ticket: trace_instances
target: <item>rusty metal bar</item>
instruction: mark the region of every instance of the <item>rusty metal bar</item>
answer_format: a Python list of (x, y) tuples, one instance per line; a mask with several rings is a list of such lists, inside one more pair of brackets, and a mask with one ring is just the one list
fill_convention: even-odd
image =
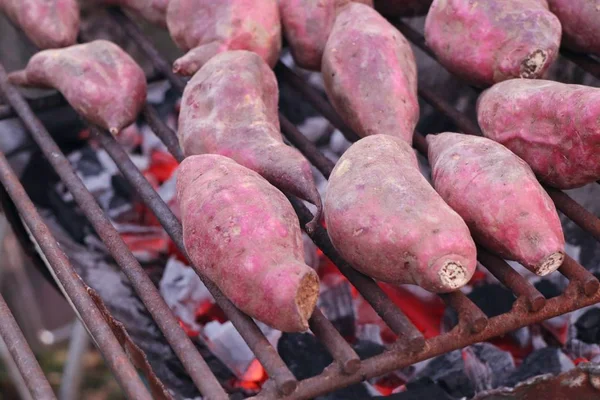
[(354, 350), (348, 344), (335, 328), (322, 313), (317, 306), (309, 322), (310, 329), (314, 334), (323, 344), (334, 359), (339, 363), (342, 370), (346, 374), (354, 374), (360, 367), (360, 359)]
[[(400, 344), (405, 345), (412, 350), (417, 351), (423, 347), (424, 343), (424, 339), (422, 335), (399, 309), (394, 304), (385, 294), (381, 288), (376, 284), (374, 280), (359, 272), (352, 268), (339, 254), (334, 248), (329, 238), (326, 229), (319, 225), (312, 233), (307, 232), (313, 241), (333, 263), (337, 266), (340, 271), (361, 294), (390, 328), (393, 332), (399, 336), (398, 340)], [(302, 226), (312, 219), (313, 215), (301, 201), (295, 198), (288, 197), (299, 217)]]
[(457, 312), (459, 319), (459, 326), (464, 325), (469, 331), (469, 333), (475, 334), (481, 332), (488, 325), (488, 319), (481, 309), (480, 309), (468, 298), (459, 290), (453, 292), (439, 295), (444, 301), (444, 302)]
[(37, 400), (57, 400), (50, 385), (18, 325), (3, 297), (0, 294), (0, 334), (18, 369), (32, 397)]
[(355, 142), (361, 138), (352, 130), (348, 127), (326, 99), (313, 88), (308, 85), (304, 80), (284, 64), (281, 61), (276, 65), (275, 70), (293, 89), (297, 91), (308, 100), (311, 105), (322, 114), (325, 118), (329, 120), (333, 126), (341, 132), (349, 142)]
[[(290, 394), (295, 388), (297, 383), (295, 378), (281, 359), (278, 354), (265, 337), (253, 320), (236, 308), (214, 283), (203, 277), (197, 267), (191, 264), (216, 301), (239, 332), (250, 348), (255, 354), (269, 375), (281, 389), (283, 393)], [(127, 154), (110, 134), (106, 132), (101, 132), (97, 127), (92, 127), (92, 132), (113, 160), (123, 175), (140, 196), (144, 202), (154, 213), (181, 253), (187, 255), (183, 240), (183, 233), (182, 226), (173, 213), (135, 165)]]
[(284, 115), (280, 113), (279, 118), (282, 132), (287, 139), (322, 173), (327, 180), (334, 167), (334, 163), (318, 150), (318, 148), (303, 135)]
[(5, 70), (0, 64), (0, 87), (8, 101), (17, 113), (48, 160), (71, 193), (83, 212), (89, 220), (109, 251), (130, 281), (136, 292), (147, 308), (194, 382), (205, 396), (213, 399), (226, 399), (227, 395), (187, 335), (183, 330), (154, 285), (97, 203), (93, 196), (85, 187), (60, 149), (17, 90), (8, 83), (7, 75)]
[(147, 56), (151, 61), (153, 65), (159, 72), (163, 74), (168, 81), (178, 90), (182, 92), (184, 89), (186, 84), (181, 78), (173, 73), (171, 64), (165, 60), (155, 47), (146, 37), (141, 31), (137, 25), (118, 8), (114, 7), (109, 9), (109, 12), (116, 23), (128, 36), (132, 38), (135, 42)]
[(592, 235), (596, 240), (600, 241), (600, 219), (595, 215), (588, 211), (565, 193), (559, 190), (547, 187), (545, 187), (546, 190), (558, 209), (581, 228)]
[[(47, 110), (47, 109), (59, 107), (67, 104), (67, 103), (63, 96), (59, 93), (55, 93), (50, 95), (32, 99), (27, 100), (32, 110), (37, 111)], [(10, 105), (0, 105), (0, 120), (16, 117), (18, 116), (16, 114)]]
[(487, 270), (518, 297), (522, 297), (526, 299), (529, 310), (535, 312), (543, 308), (546, 302), (545, 298), (531, 283), (512, 268), (502, 259), (490, 253), (479, 246), (477, 250), (478, 259)]
[(570, 256), (566, 255), (564, 261), (558, 271), (571, 281), (575, 281), (581, 284), (584, 294), (589, 297), (595, 294), (598, 290), (600, 283), (596, 277), (573, 259)]
[(469, 117), (458, 110), (433, 91), (423, 86), (419, 86), (418, 91), (418, 95), (420, 96), (440, 113), (449, 117), (461, 132), (472, 135), (481, 136), (482, 134), (477, 124), (472, 121)]
[(48, 228), (41, 218), (32, 202), (2, 153), (0, 153), (0, 179), (9, 196), (13, 199), (16, 208), (51, 266), (53, 275), (63, 291), (72, 304), (97, 344), (109, 367), (114, 373), (118, 381), (129, 398), (142, 399), (151, 399), (150, 395), (114, 334), (88, 293), (84, 285)]
[[(548, 300), (546, 306), (536, 313), (515, 310), (489, 319), (486, 327), (480, 333), (469, 335), (460, 330), (454, 330), (448, 333), (429, 339), (424, 350), (418, 353), (408, 354), (400, 350), (392, 349), (363, 361), (358, 371), (351, 375), (345, 375), (340, 372), (333, 372), (324, 374), (301, 381), (296, 391), (290, 396), (282, 398), (286, 400), (307, 400), (349, 385), (368, 379), (379, 376), (389, 371), (399, 369), (430, 358), (464, 347), (473, 343), (480, 342), (502, 335), (523, 326), (532, 324), (558, 316), (595, 303), (600, 302), (600, 291), (596, 291), (592, 297), (586, 297), (581, 295), (569, 296), (565, 294)], [(256, 398), (261, 399), (269, 398), (269, 393), (267, 392)]]
[(179, 145), (175, 132), (168, 127), (161, 119), (156, 110), (152, 105), (146, 103), (142, 111), (145, 120), (156, 135), (165, 145), (170, 153), (173, 155), (178, 162), (183, 161), (184, 155)]

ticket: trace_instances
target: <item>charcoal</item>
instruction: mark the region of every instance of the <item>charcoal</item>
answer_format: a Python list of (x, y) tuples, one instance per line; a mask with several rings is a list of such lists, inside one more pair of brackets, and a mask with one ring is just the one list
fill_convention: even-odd
[(318, 305), (324, 314), (344, 337), (354, 337), (356, 333), (356, 326), (353, 302), (350, 285), (347, 281), (343, 281), (338, 284), (329, 288), (321, 293), (319, 297), (319, 301)]
[(513, 387), (517, 384), (523, 381), (536, 376), (544, 374), (551, 374), (556, 375), (574, 368), (573, 362), (563, 353), (561, 349), (553, 347), (547, 347), (535, 351), (529, 354), (518, 368), (506, 378), (502, 384), (504, 386)]
[(447, 392), (429, 378), (424, 377), (409, 383), (406, 386), (406, 391), (388, 396), (385, 397), (381, 396), (373, 397), (373, 399), (388, 400), (433, 400), (455, 400)]
[(479, 390), (489, 389), (497, 387), (514, 371), (514, 362), (510, 353), (504, 351), (489, 343), (478, 343), (461, 350), (456, 350), (434, 358), (416, 377), (416, 379), (427, 377), (431, 379), (453, 397), (471, 397)]
[(548, 299), (561, 295), (562, 293), (558, 285), (548, 279), (542, 279), (537, 282), (534, 285), (537, 290)]
[[(288, 367), (298, 380), (306, 379), (320, 374), (333, 360), (325, 348), (312, 334), (306, 333), (283, 333), (278, 343), (277, 348), (281, 357)], [(317, 397), (316, 400), (361, 400), (371, 397), (363, 384), (356, 384), (323, 396)], [(358, 342), (357, 354), (367, 357), (383, 350), (382, 346)]]
[(591, 308), (582, 315), (579, 318), (575, 323), (575, 326), (577, 331), (576, 338), (586, 343), (591, 343), (596, 344), (600, 343), (600, 308)]

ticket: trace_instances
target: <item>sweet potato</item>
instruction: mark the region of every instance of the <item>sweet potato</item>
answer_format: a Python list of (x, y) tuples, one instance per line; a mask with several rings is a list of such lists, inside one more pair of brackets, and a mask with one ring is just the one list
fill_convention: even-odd
[(314, 182), (310, 165), (300, 152), (284, 143), (280, 131), (278, 113), (278, 86), (274, 73), (258, 54), (247, 51), (239, 50), (222, 53), (214, 57), (197, 72), (187, 85), (183, 95), (179, 120), (178, 138), (186, 156), (207, 153), (220, 154), (231, 158), (242, 165), (257, 172), (283, 191), (291, 193), (316, 205), (319, 210), (310, 228), (314, 226), (321, 214), (321, 200)]
[(79, 8), (77, 0), (0, 0), (0, 10), (7, 15), (12, 22), (20, 27), (35, 46), (41, 49), (58, 48), (69, 46), (75, 43), (78, 33), (80, 20), (79, 15)]
[(122, 129), (135, 121), (145, 102), (147, 90), (145, 75), (140, 66), (117, 45), (105, 40), (98, 40), (91, 42), (62, 49), (45, 50), (34, 55), (29, 61), (25, 70), (11, 73), (8, 77), (12, 83), (22, 85), (54, 88), (61, 92), (71, 106), (87, 120), (109, 131), (115, 135)]
[(540, 78), (557, 57), (561, 36), (561, 26), (559, 20), (548, 9), (546, 0), (480, 0), (475, 2), (467, 0), (434, 0), (426, 19), (425, 30), (426, 43), (436, 55), (441, 63), (451, 72), (473, 85), (485, 87), (504, 80), (518, 77), (527, 78)]
[(298, 219), (290, 203), (282, 193), (257, 174), (226, 157), (218, 155), (201, 155), (186, 158), (179, 167), (177, 181), (177, 197), (181, 212), (185, 247), (192, 261), (202, 274), (214, 282), (235, 305), (250, 316), (282, 331), (303, 331), (308, 329), (308, 320), (316, 304), (319, 291), (319, 283), (317, 273), (303, 262), (303, 244)]
[(426, 15), (432, 2), (432, 0), (374, 0), (375, 9), (387, 17), (410, 16)]
[[(306, 69), (320, 71), (322, 58), (325, 45), (332, 29), (337, 12), (344, 6), (353, 0), (279, 0), (279, 4), (284, 33), (291, 50), (294, 59), (297, 65)], [(354, 0), (372, 6), (374, 0)]]
[(411, 144), (414, 129), (419, 117), (419, 107), (417, 97), (417, 73), (414, 55), (410, 46), (400, 32), (371, 7), (357, 3), (351, 3), (340, 10), (324, 52), (322, 68), (326, 91), (334, 107), (348, 125), (361, 136), (384, 134), (400, 137)]
[(478, 100), (477, 111), (479, 124), (485, 136), (504, 145), (529, 164), (540, 180), (552, 186), (563, 189), (576, 188), (600, 179), (600, 89), (591, 87), (539, 80), (514, 79), (497, 84), (483, 93)]
[(521, 159), (502, 145), (486, 138), (454, 133), (443, 133), (427, 136), (429, 159), (432, 169), (432, 176), (435, 189), (447, 203), (464, 219), (476, 240), (490, 250), (507, 259), (518, 261), (533, 272), (541, 276), (547, 275), (557, 269), (563, 262), (565, 242), (560, 221), (553, 203), (539, 183), (530, 167)]
[(548, 0), (550, 10), (557, 16), (561, 23), (563, 30), (563, 44), (574, 51), (600, 54), (600, 3), (595, 0)]
[(248, 50), (257, 53), (272, 67), (276, 64), (281, 48), (281, 25), (277, 0), (170, 0), (167, 13), (167, 25), (172, 38), (179, 47), (188, 53), (174, 62), (173, 67), (174, 72), (183, 75), (192, 75), (205, 64), (210, 58), (219, 53), (230, 50)]
[(170, 0), (95, 0), (109, 6), (120, 6), (126, 9), (152, 23), (166, 28), (166, 18), (167, 8)]
[(372, 135), (355, 143), (345, 152), (336, 165), (330, 177), (325, 202), (325, 216), (329, 235), (334, 246), (347, 261), (358, 270), (376, 279), (393, 284), (416, 284), (432, 292), (449, 292), (457, 289), (469, 281), (476, 267), (476, 248), (465, 222), (442, 199), (429, 184), (419, 171), (416, 157), (411, 147), (402, 139), (386, 135)]

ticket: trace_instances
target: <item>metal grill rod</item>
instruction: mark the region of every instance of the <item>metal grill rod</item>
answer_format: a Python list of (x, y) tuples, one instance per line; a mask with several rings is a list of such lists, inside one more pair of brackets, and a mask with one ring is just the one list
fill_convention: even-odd
[[(0, 334), (18, 369), (32, 397), (37, 400), (57, 400), (50, 385), (19, 327), (3, 297), (0, 294)], [(2, 155), (0, 155), (0, 165), (6, 161)]]
[(5, 69), (0, 65), (0, 88), (8, 101), (17, 113), (48, 160), (71, 193), (79, 206), (89, 220), (109, 251), (130, 281), (136, 292), (147, 308), (194, 382), (203, 394), (212, 399), (226, 399), (227, 395), (206, 363), (202, 358), (187, 335), (183, 330), (149, 278), (94, 199), (93, 195), (88, 191), (72, 167), (51, 136), (37, 118), (19, 92), (8, 83), (8, 78)]
[(109, 367), (115, 375), (119, 383), (129, 398), (136, 399), (151, 399), (150, 395), (114, 334), (86, 290), (84, 285), (41, 217), (2, 153), (0, 153), (0, 181), (13, 201), (25, 223), (36, 240), (52, 268), (52, 273), (66, 297), (72, 304), (79, 318), (83, 321), (99, 348)]

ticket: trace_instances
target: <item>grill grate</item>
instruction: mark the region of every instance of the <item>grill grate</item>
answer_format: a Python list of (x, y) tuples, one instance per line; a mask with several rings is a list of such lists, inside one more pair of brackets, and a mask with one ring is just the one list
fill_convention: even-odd
[[(482, 249), (478, 249), (478, 261), (503, 284), (514, 293), (517, 299), (511, 311), (490, 319), (460, 291), (440, 296), (459, 315), (459, 324), (451, 331), (425, 341), (421, 334), (372, 279), (351, 268), (334, 249), (324, 227), (318, 227), (315, 231), (307, 233), (324, 254), (331, 259), (398, 337), (398, 341), (383, 353), (362, 361), (318, 309), (310, 319), (310, 328), (334, 358), (334, 365), (318, 376), (298, 382), (254, 322), (240, 311), (209, 281), (204, 282), (217, 302), (264, 367), (274, 385), (267, 385), (258, 398), (308, 399), (424, 360), (600, 301), (599, 281), (569, 256), (559, 270), (570, 282), (563, 295), (548, 300), (504, 261)], [(55, 95), (27, 104), (18, 91), (8, 84), (5, 70), (0, 65), (0, 88), (8, 104), (0, 106), (0, 119), (17, 115), (23, 122), (130, 281), (196, 385), (206, 398), (225, 399), (226, 394), (149, 279), (51, 137), (31, 111), (65, 104), (63, 98)], [(151, 398), (107, 323), (47, 228), (3, 155), (0, 152), (0, 180), (41, 249), (63, 291), (85, 324), (128, 397), (134, 399)], [(181, 252), (185, 254), (180, 223), (112, 136), (93, 127), (92, 132), (119, 168), (125, 178), (155, 215)], [(15, 358), (35, 397), (52, 400), (51, 390), (24, 340), (11, 341), (19, 332), (9, 311), (0, 300), (0, 332), (7, 343), (14, 343)], [(117, 8), (110, 11), (115, 28), (122, 28), (173, 87), (182, 92), (186, 82), (171, 72), (171, 65), (164, 59), (133, 22)], [(352, 142), (359, 137), (348, 128), (326, 100), (285, 65), (279, 63), (276, 70), (286, 81)], [(600, 220), (561, 191), (547, 189), (557, 208), (600, 241)], [(333, 168), (333, 164), (281, 114), (282, 132), (327, 179)], [(466, 134), (481, 134), (476, 124), (431, 90), (420, 87), (419, 95), (441, 113), (447, 116)], [(161, 121), (155, 109), (147, 104), (142, 113), (148, 124), (179, 162), (183, 158), (175, 133)], [(600, 76), (600, 64), (590, 57), (563, 52), (564, 56), (595, 76)], [(401, 22), (396, 25), (408, 39), (433, 57), (419, 33)], [(303, 226), (314, 216), (298, 199), (289, 197)], [(427, 145), (422, 134), (415, 132), (414, 147), (423, 154), (427, 155)]]

